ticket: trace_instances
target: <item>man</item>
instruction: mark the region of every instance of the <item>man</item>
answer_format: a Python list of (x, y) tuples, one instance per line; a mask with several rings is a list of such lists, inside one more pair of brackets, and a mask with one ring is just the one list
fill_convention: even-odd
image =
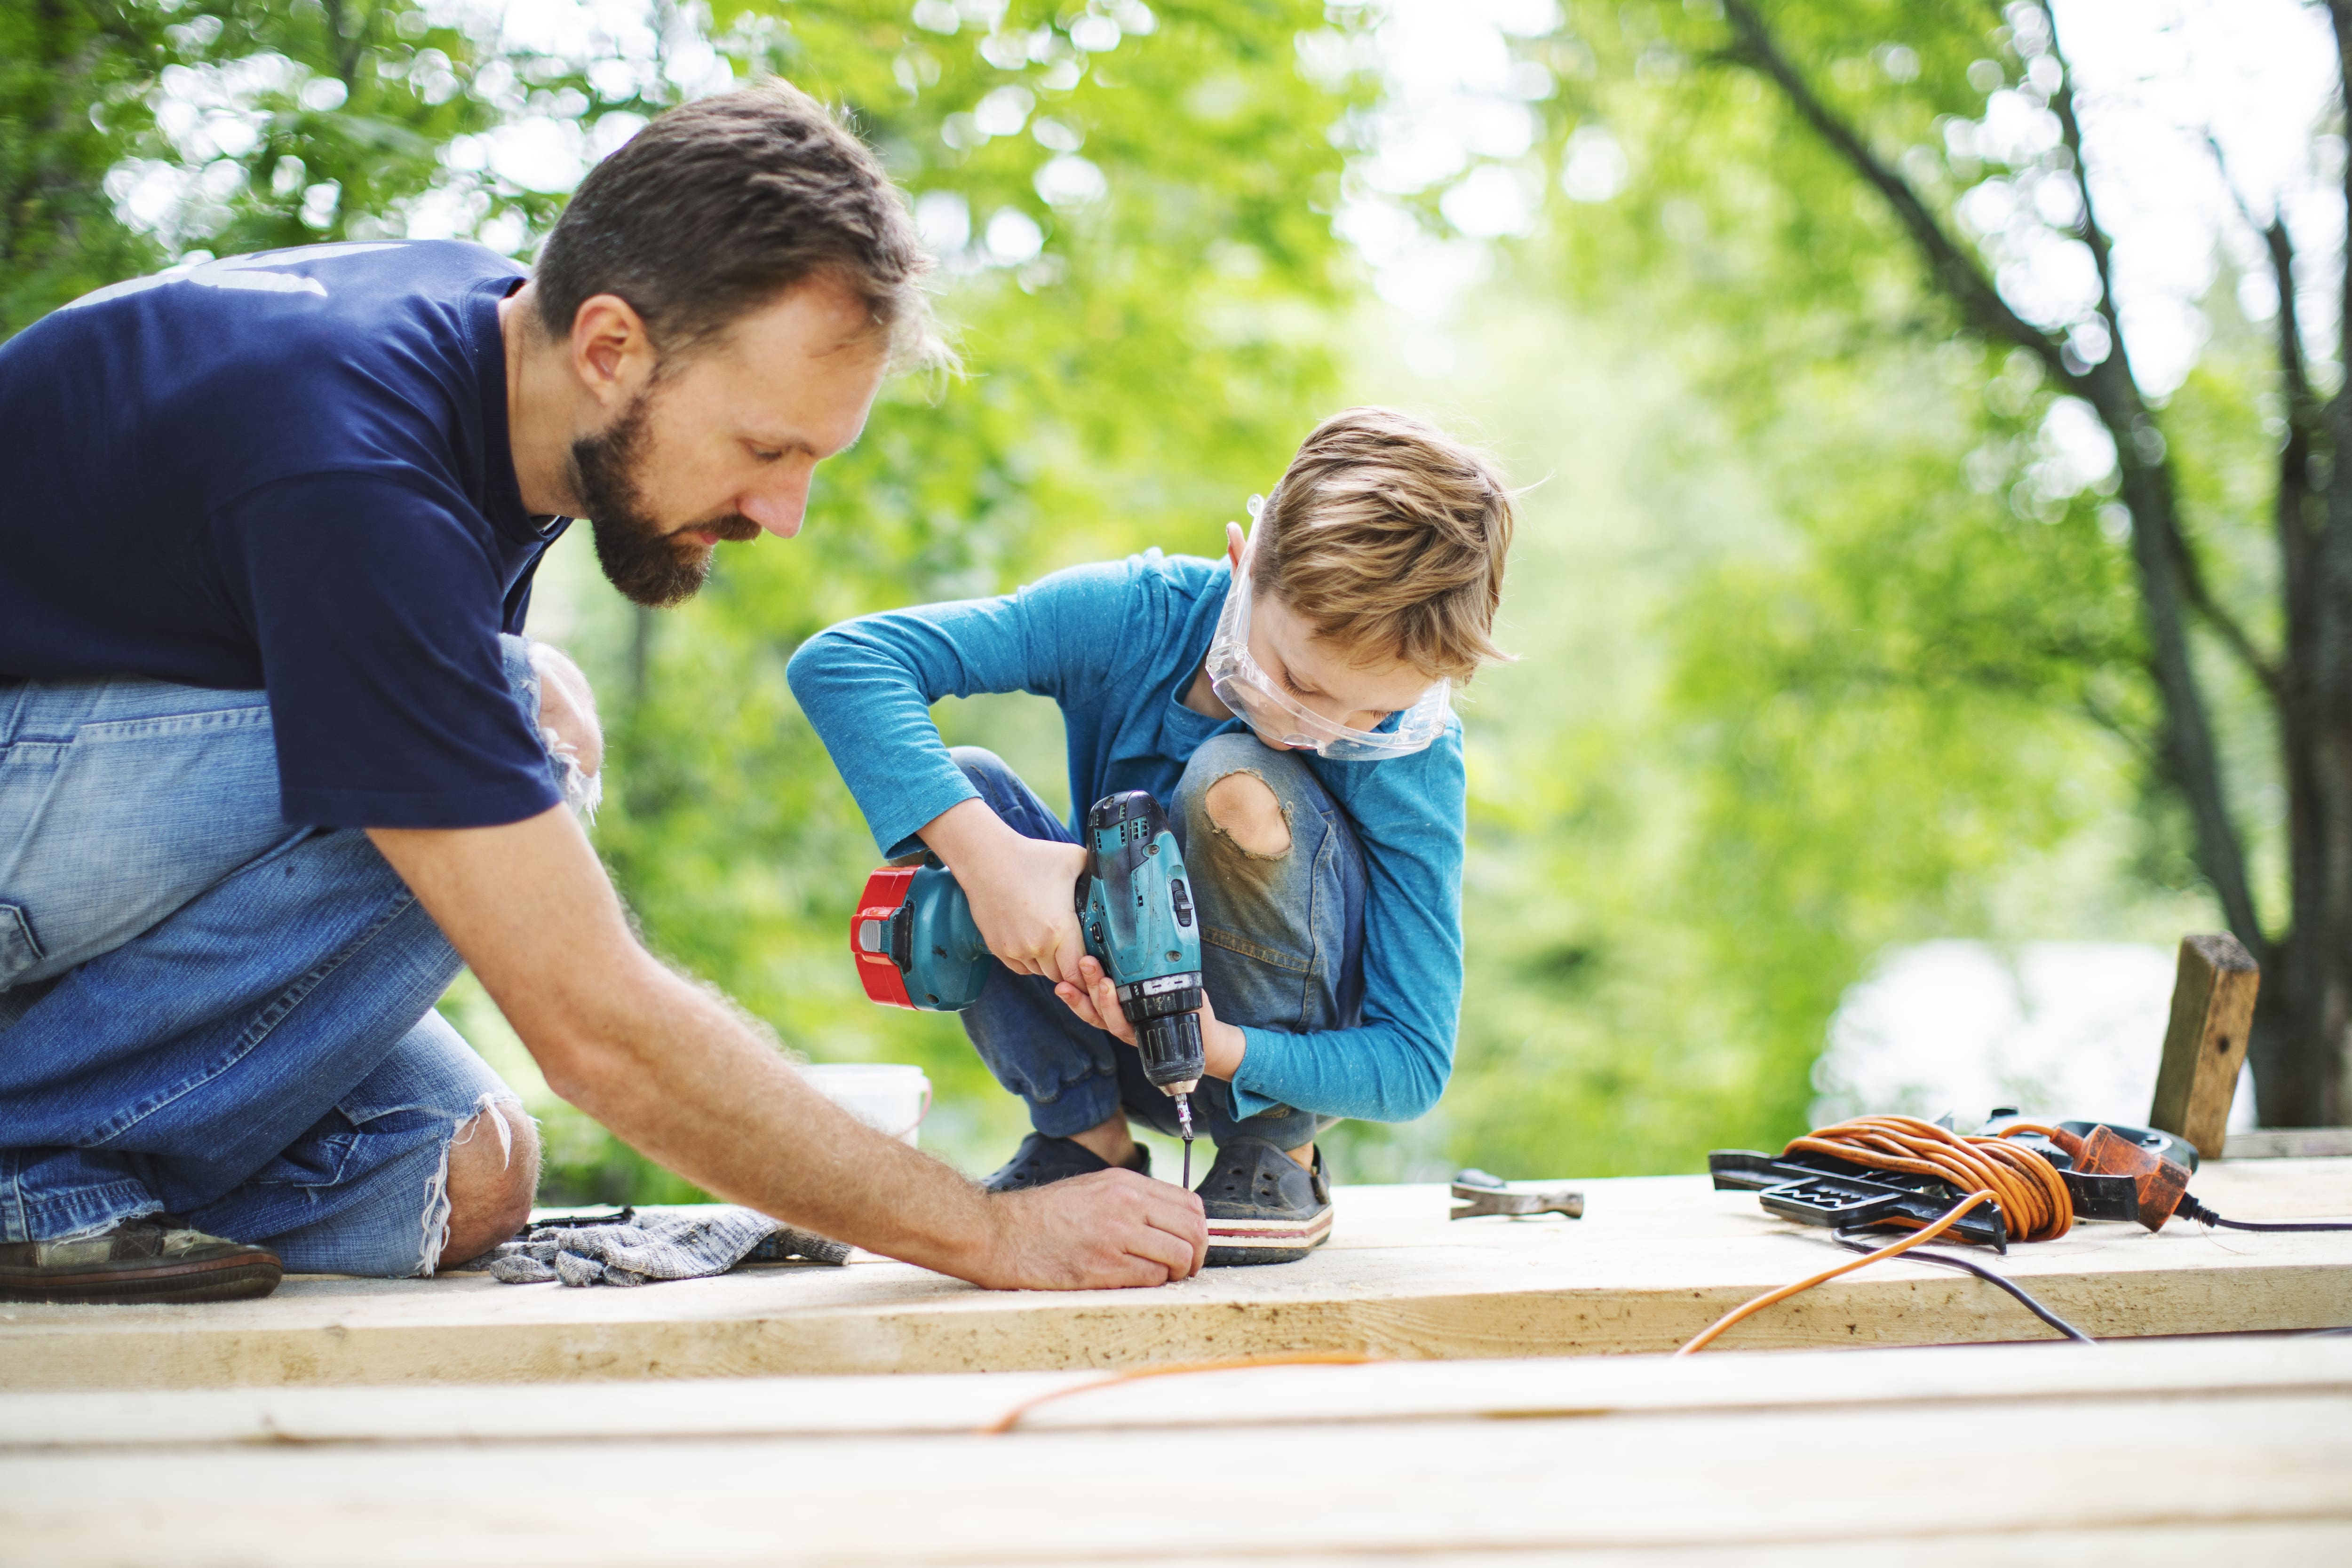
[(589, 174), (530, 277), (478, 246), (437, 243), (328, 246), (207, 264), (99, 290), (0, 346), (0, 1297), (37, 1300), (195, 1300), (265, 1292), (285, 1269), (425, 1275), (487, 1251), (526, 1215), (536, 1182), (536, 1137), (513, 1096), (431, 1009), (461, 962), (472, 967), (562, 1095), (701, 1186), (815, 1231), (991, 1286), (1073, 1288), (1161, 1283), (1196, 1270), (1206, 1244), (1197, 1200), (1128, 1172), (1031, 1193), (991, 1195), (830, 1106), (719, 1000), (645, 953), (569, 810), (600, 760), (592, 707), (576, 670), (520, 638), (533, 569), (569, 516), (591, 517), (603, 570), (638, 603), (674, 604), (699, 586), (717, 542), (797, 532), (814, 465), (856, 439), (885, 373), (929, 342), (919, 282), (927, 265), (900, 198), (868, 152), (802, 93), (773, 84), (673, 110)]

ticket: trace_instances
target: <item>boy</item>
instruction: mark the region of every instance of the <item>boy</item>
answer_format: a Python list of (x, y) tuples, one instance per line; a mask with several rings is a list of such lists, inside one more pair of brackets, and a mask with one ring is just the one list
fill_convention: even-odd
[(1110, 1167), (1149, 1168), (1127, 1117), (1175, 1133), (1173, 1103), (1147, 1082), (1110, 981), (1085, 950), (1071, 896), (1086, 858), (1076, 833), (992, 753), (944, 747), (927, 709), (941, 696), (1020, 690), (1053, 698), (1064, 713), (1074, 816), (1112, 791), (1142, 789), (1170, 806), (1201, 912), (1206, 1074), (1192, 1103), (1217, 1153), (1199, 1189), (1210, 1223), (1209, 1265), (1293, 1261), (1328, 1238), (1331, 1208), (1316, 1136), (1339, 1118), (1410, 1121), (1434, 1104), (1450, 1072), (1462, 983), (1460, 899), (1465, 789), (1460, 733), (1448, 692), (1501, 653), (1489, 639), (1513, 524), (1510, 496), (1491, 465), (1427, 424), (1385, 408), (1339, 413), (1311, 433), (1245, 536), (1230, 523), (1223, 561), (1147, 554), (1057, 572), (1003, 598), (925, 606), (850, 621), (813, 638), (791, 661), (790, 682), (889, 858), (929, 850), (956, 875), (998, 967), (963, 1021), (999, 1082), (1028, 1102), (1034, 1131), (985, 1186), (1004, 1191)]

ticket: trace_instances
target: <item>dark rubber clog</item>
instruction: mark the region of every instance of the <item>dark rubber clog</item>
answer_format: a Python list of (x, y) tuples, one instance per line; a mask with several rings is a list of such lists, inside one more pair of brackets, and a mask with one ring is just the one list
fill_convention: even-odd
[[(986, 1190), (1003, 1192), (1039, 1186), (1067, 1178), (1112, 1168), (1108, 1163), (1074, 1140), (1033, 1133), (1026, 1137), (1012, 1159), (981, 1183)], [(1139, 1145), (1137, 1150), (1139, 1164), (1129, 1167), (1148, 1176), (1150, 1167), (1149, 1150)]]
[(1310, 1171), (1271, 1143), (1259, 1138), (1237, 1137), (1219, 1146), (1214, 1163), (1197, 1189), (1207, 1217), (1210, 1243), (1206, 1261), (1212, 1267), (1279, 1263), (1299, 1260), (1328, 1239), (1332, 1219), (1328, 1184), (1318, 1147)]

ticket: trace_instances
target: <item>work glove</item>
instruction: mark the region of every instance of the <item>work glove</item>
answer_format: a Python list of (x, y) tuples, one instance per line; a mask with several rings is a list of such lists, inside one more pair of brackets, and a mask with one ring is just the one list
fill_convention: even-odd
[(566, 1286), (636, 1286), (644, 1282), (718, 1275), (743, 1262), (781, 1261), (792, 1257), (833, 1266), (845, 1263), (851, 1249), (847, 1245), (799, 1231), (758, 1211), (735, 1206), (717, 1205), (648, 1210), (625, 1208), (616, 1216), (547, 1222), (533, 1226), (474, 1264), (502, 1283), (558, 1281)]

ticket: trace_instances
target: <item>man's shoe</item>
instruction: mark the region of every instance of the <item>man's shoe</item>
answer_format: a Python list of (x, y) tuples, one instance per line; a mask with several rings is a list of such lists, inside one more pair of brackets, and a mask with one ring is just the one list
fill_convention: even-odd
[(1213, 1164), (1196, 1191), (1203, 1202), (1209, 1234), (1207, 1267), (1291, 1262), (1302, 1259), (1328, 1239), (1332, 1219), (1328, 1186), (1318, 1147), (1311, 1169), (1300, 1166), (1269, 1141), (1244, 1135), (1220, 1145)]
[[(1107, 1161), (1074, 1140), (1033, 1133), (1026, 1137), (1011, 1161), (984, 1179), (982, 1186), (989, 1191), (1003, 1192), (1032, 1187), (1113, 1167)], [(1137, 1145), (1137, 1163), (1126, 1167), (1148, 1176), (1150, 1169), (1149, 1148)]]
[(273, 1251), (196, 1232), (172, 1217), (159, 1214), (128, 1220), (101, 1234), (79, 1239), (0, 1243), (0, 1301), (63, 1303), (129, 1304), (242, 1300), (268, 1296), (284, 1273), (281, 1260)]

